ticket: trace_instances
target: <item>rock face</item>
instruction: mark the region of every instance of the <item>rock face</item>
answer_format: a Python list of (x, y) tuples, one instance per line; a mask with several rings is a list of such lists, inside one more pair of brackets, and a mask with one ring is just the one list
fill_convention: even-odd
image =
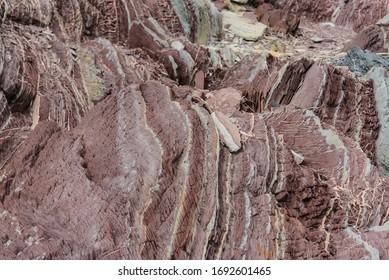
[(358, 76), (363, 76), (367, 74), (371, 69), (376, 68), (384, 68), (389, 70), (389, 59), (379, 56), (372, 52), (368, 50), (363, 50), (354, 46), (340, 62), (339, 65), (346, 66), (353, 72)]
[(388, 46), (386, 40), (388, 33), (388, 27), (381, 27), (377, 25), (372, 25), (365, 28), (359, 32), (357, 36), (356, 36), (344, 46), (343, 51), (348, 51), (355, 47), (360, 48), (364, 50), (369, 50), (374, 52), (383, 53), (388, 52)]
[(277, 8), (293, 11), (315, 21), (324, 22), (332, 22), (338, 25), (348, 26), (357, 31), (368, 25), (375, 23), (386, 15), (389, 2), (388, 0), (337, 0), (321, 1), (299, 0), (273, 0), (265, 2), (269, 2)]
[(300, 17), (289, 10), (275, 9), (274, 6), (268, 3), (263, 4), (258, 6), (255, 11), (258, 21), (263, 23), (270, 27), (274, 28), (275, 30), (290, 34), (295, 33), (299, 25), (300, 21)]
[(267, 26), (259, 22), (251, 22), (253, 23), (248, 22), (242, 17), (235, 13), (228, 11), (223, 11), (222, 16), (223, 14), (223, 26), (231, 32), (236, 35), (248, 41), (258, 41), (263, 35), (267, 28)]
[[(360, 50), (348, 53), (343, 66), (309, 58), (287, 57), (281, 59), (263, 50), (256, 51), (252, 42), (245, 42), (240, 35), (234, 35), (239, 44), (253, 47), (250, 55), (233, 60), (233, 47), (205, 44), (226, 35), (221, 32), (221, 14), (209, 0), (183, 1), (128, 0), (124, 1), (68, 1), (9, 1), (0, 3), (0, 259), (389, 259), (389, 202), (388, 119), (388, 72), (385, 58)], [(385, 1), (370, 1), (369, 10), (365, 0), (353, 8), (368, 11), (338, 23), (358, 28), (360, 18), (374, 18)], [(275, 8), (286, 7), (311, 11), (327, 20), (327, 13), (313, 1), (270, 1)], [(355, 69), (349, 60), (358, 55), (362, 64)], [(304, 41), (320, 46), (331, 42), (324, 37), (321, 42)], [(281, 39), (287, 44), (290, 37), (282, 35)], [(245, 1), (258, 6), (260, 1)], [(343, 10), (351, 5), (345, 2)]]

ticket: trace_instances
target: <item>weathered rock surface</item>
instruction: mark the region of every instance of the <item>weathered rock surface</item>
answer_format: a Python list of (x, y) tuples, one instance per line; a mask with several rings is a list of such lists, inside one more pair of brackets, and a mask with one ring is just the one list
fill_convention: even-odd
[(246, 40), (251, 41), (258, 41), (263, 35), (267, 28), (267, 26), (259, 22), (254, 22), (250, 23), (245, 20), (237, 14), (229, 11), (222, 11), (223, 19), (223, 26), (231, 32), (236, 35)]
[(353, 72), (358, 76), (362, 76), (368, 73), (371, 68), (378, 67), (382, 67), (389, 70), (389, 59), (380, 56), (368, 50), (363, 50), (354, 46), (347, 54), (339, 63), (339, 65), (346, 66)]
[(258, 6), (255, 11), (258, 20), (266, 25), (275, 29), (275, 30), (283, 32), (289, 34), (293, 34), (296, 32), (300, 22), (300, 16), (288, 10), (280, 9), (275, 9), (274, 6), (268, 3), (263, 4)]
[[(306, 16), (333, 23), (314, 24), (303, 17), (299, 38), (267, 34), (258, 42), (248, 42), (228, 32), (221, 33), (221, 15), (209, 0), (78, 1), (26, 1), (7, 0), (0, 3), (0, 259), (389, 259), (389, 212), (388, 77), (385, 60), (366, 51), (358, 51), (358, 64), (353, 68), (351, 51), (344, 66), (327, 63), (339, 55), (341, 47), (335, 40), (338, 35), (342, 43), (351, 34), (351, 28), (359, 30), (363, 21), (377, 21), (386, 14), (386, 1), (334, 1), (318, 4), (314, 1), (270, 1), (277, 9), (285, 7), (294, 13), (304, 12)], [(266, 43), (284, 46), (284, 57), (265, 49)], [(221, 35), (223, 39), (211, 46), (204, 46)], [(247, 1), (246, 5), (260, 5), (263, 1)], [(312, 42), (313, 35), (323, 38), (321, 42)], [(361, 79), (351, 71), (360, 71)], [(241, 19), (250, 22), (248, 14)]]
[(343, 51), (348, 51), (355, 47), (360, 48), (364, 50), (369, 50), (373, 52), (384, 53), (388, 51), (388, 46), (386, 41), (387, 35), (388, 37), (388, 32), (386, 27), (382, 27), (375, 25), (367, 27), (360, 31), (357, 36), (356, 36), (351, 40), (344, 46)]
[(339, 0), (320, 1), (302, 0), (272, 0), (271, 3), (277, 8), (293, 11), (304, 16), (309, 19), (318, 22), (332, 22), (337, 25), (348, 26), (357, 31), (368, 25), (376, 23), (387, 14), (388, 0)]

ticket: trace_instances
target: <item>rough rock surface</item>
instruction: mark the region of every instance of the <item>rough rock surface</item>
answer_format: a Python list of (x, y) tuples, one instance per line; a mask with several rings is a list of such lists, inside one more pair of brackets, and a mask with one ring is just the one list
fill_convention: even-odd
[[(341, 66), (330, 63), (341, 54), (343, 44), (364, 21), (374, 23), (386, 14), (386, 1), (338, 1), (328, 1), (319, 5), (314, 1), (268, 1), (276, 7), (305, 13), (295, 38), (267, 31), (259, 42), (249, 42), (225, 28), (221, 33), (221, 14), (209, 0), (175, 0), (71, 1), (27, 1), (5, 0), (0, 3), (0, 259), (389, 259), (389, 169), (388, 70), (380, 64), (363, 64), (360, 78), (353, 74), (351, 65)], [(261, 1), (246, 1), (242, 19), (251, 22), (250, 16)]]
[(276, 30), (289, 34), (293, 34), (296, 32), (300, 22), (300, 17), (296, 14), (288, 10), (280, 9), (275, 9), (274, 6), (268, 3), (263, 4), (258, 6), (255, 11), (258, 21), (259, 21)]
[(242, 17), (235, 13), (228, 11), (223, 11), (223, 26), (234, 34), (248, 41), (258, 41), (263, 35), (267, 28), (267, 25), (263, 24), (259, 22), (251, 22), (253, 23), (248, 22)]
[(344, 46), (343, 51), (348, 51), (354, 47), (358, 47), (365, 50), (369, 50), (374, 52), (383, 53), (388, 52), (388, 45), (387, 41), (388, 31), (388, 27), (384, 27), (376, 25), (372, 25), (363, 29), (351, 40)]
[(354, 46), (347, 54), (339, 63), (339, 65), (346, 66), (353, 72), (358, 76), (362, 76), (368, 73), (371, 68), (377, 67), (381, 67), (389, 70), (389, 59), (379, 56), (372, 52), (368, 50), (363, 50)]
[(337, 25), (347, 26), (357, 31), (368, 25), (376, 23), (388, 13), (387, 9), (389, 2), (388, 0), (334, 0), (322, 1), (300, 0), (272, 0), (268, 1), (278, 8), (293, 11), (317, 22), (332, 22)]

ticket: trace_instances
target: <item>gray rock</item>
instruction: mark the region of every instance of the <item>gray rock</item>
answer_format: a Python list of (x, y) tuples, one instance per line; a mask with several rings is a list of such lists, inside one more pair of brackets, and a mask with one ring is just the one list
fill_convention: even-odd
[(379, 169), (382, 174), (389, 176), (389, 142), (386, 140), (389, 139), (389, 84), (388, 71), (382, 67), (374, 67), (368, 74), (363, 77), (365, 79), (372, 79), (374, 83), (375, 91), (376, 107), (378, 114), (380, 125), (378, 138), (376, 142), (376, 158)]
[(384, 68), (389, 69), (389, 59), (381, 57), (374, 53), (368, 50), (363, 50), (357, 47), (354, 47), (349, 51), (342, 61), (339, 62), (338, 65), (343, 66), (348, 66), (351, 71), (355, 73), (358, 77), (365, 75), (371, 69), (375, 66), (380, 67), (380, 66)]

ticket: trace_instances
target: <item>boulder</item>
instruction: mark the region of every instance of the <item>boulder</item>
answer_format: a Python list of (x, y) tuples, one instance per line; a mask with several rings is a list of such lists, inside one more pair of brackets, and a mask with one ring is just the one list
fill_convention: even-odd
[(232, 33), (239, 37), (240, 37), (248, 41), (256, 41), (260, 39), (263, 35), (267, 27), (267, 26), (263, 24), (258, 22), (256, 23), (252, 23), (248, 20), (241, 16), (229, 11), (222, 11), (223, 19), (223, 26)]

